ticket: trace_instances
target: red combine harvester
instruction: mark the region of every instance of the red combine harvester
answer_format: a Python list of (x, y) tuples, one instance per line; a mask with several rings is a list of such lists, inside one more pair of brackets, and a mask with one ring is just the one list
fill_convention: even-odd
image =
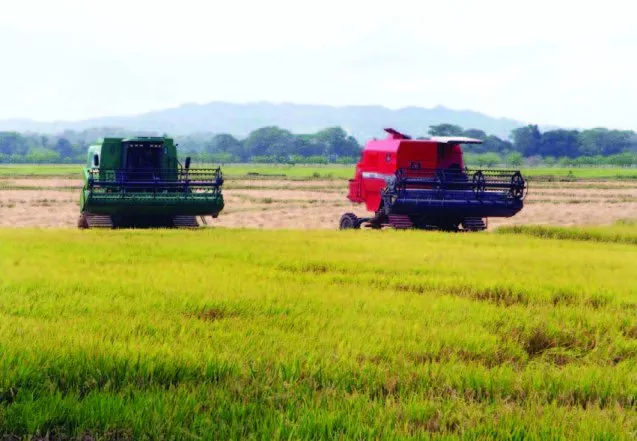
[(358, 218), (354, 213), (345, 213), (340, 220), (340, 229), (367, 227), (376, 228), (391, 226), (398, 229), (411, 228), (453, 231), (478, 231), (486, 229), (485, 217), (511, 217), (522, 209), (527, 186), (520, 172), (512, 170), (470, 170), (465, 168), (461, 144), (479, 144), (482, 140), (460, 137), (435, 137), (425, 140), (413, 140), (409, 137), (392, 129), (384, 129), (389, 135), (385, 140), (371, 140), (364, 148), (360, 162), (356, 166), (355, 178), (349, 181), (348, 199), (355, 203), (365, 203), (367, 210), (376, 214), (371, 218)]

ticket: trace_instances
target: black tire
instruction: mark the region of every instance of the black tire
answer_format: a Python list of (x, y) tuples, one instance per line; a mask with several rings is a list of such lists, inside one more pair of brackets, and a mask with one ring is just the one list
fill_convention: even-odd
[(341, 218), (339, 224), (339, 230), (352, 229), (360, 229), (360, 222), (358, 218), (355, 214), (351, 213), (345, 213)]
[(511, 181), (511, 186), (510, 193), (513, 198), (518, 199), (523, 199), (525, 195), (525, 182), (520, 172), (516, 171), (512, 176)]
[(479, 170), (474, 173), (472, 179), (472, 188), (474, 192), (477, 196), (481, 196), (485, 192), (486, 188), (486, 180), (483, 173)]

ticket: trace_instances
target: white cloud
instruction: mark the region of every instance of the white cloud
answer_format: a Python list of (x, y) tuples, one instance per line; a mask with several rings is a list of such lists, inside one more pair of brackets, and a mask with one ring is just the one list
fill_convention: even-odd
[(0, 70), (0, 118), (75, 119), (103, 115), (136, 113), (190, 102), (264, 100), (334, 104), (379, 104), (395, 107), (411, 105), (467, 108), (533, 122), (580, 126), (604, 125), (637, 129), (631, 110), (637, 94), (634, 78), (637, 62), (632, 55), (637, 33), (633, 23), (634, 9), (630, 1), (611, 0), (592, 3), (538, 0), (533, 3), (497, 0), (471, 1), (396, 1), (325, 0), (313, 3), (286, 0), (254, 1), (168, 1), (114, 0), (99, 3), (82, 0), (24, 0), (4, 3), (0, 21), (0, 49), (9, 63)]

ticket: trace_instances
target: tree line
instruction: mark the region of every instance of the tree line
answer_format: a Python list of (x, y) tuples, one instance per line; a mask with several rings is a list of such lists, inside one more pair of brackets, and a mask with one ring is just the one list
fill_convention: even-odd
[(528, 165), (592, 166), (606, 165), (617, 166), (637, 166), (637, 134), (633, 131), (598, 128), (579, 130), (554, 129), (542, 132), (537, 125), (529, 125), (515, 129), (511, 133), (510, 140), (503, 140), (478, 129), (467, 129), (451, 124), (430, 125), (428, 134), (432, 136), (464, 136), (483, 140), (483, 144), (473, 145), (467, 149), (466, 161), (473, 164), (490, 166), (502, 164), (517, 166), (524, 163)]
[[(332, 162), (351, 163), (356, 162), (360, 154), (361, 147), (357, 140), (338, 127), (324, 129), (313, 134), (294, 134), (289, 131), (276, 127), (263, 127), (252, 132), (244, 139), (238, 139), (229, 134), (214, 134), (206, 133), (175, 137), (179, 154), (183, 156), (190, 156), (197, 161), (225, 163), (244, 162), (287, 163), (291, 162), (306, 163), (325, 163)], [(153, 132), (126, 132), (115, 129), (90, 129), (81, 132), (67, 131), (57, 135), (47, 135), (34, 133), (0, 132), (0, 163), (85, 163), (87, 147), (101, 137), (110, 137), (161, 136)]]
[[(561, 165), (565, 166), (596, 165), (630, 166), (637, 165), (637, 136), (636, 132), (597, 128), (579, 131), (559, 129), (541, 132), (537, 125), (530, 125), (513, 130), (510, 139), (502, 139), (478, 129), (467, 129), (451, 124), (430, 125), (428, 136), (463, 136), (481, 139), (483, 143), (465, 148), (467, 163), (474, 165), (486, 166), (505, 165)], [(357, 161), (362, 147), (357, 140), (340, 127), (327, 128), (312, 134), (294, 134), (278, 127), (264, 127), (251, 132), (245, 139), (239, 139), (229, 134), (202, 133), (176, 137), (179, 154), (183, 156), (191, 156), (195, 161), (221, 163), (245, 162), (280, 163), (353, 163)], [(109, 136), (159, 136), (153, 132), (133, 132), (104, 128), (97, 128), (81, 131), (65, 131), (56, 135), (32, 133), (0, 132), (0, 163), (81, 163), (85, 161), (87, 147), (97, 139)]]

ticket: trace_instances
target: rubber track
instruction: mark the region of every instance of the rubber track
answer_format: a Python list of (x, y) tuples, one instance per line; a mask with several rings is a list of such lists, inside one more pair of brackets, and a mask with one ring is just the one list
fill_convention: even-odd
[(173, 223), (174, 227), (179, 228), (196, 228), (200, 226), (198, 222), (196, 216), (179, 215), (181, 216), (173, 216)]
[(114, 227), (111, 216), (107, 215), (99, 215), (87, 213), (81, 215), (85, 221), (84, 228), (108, 228), (112, 229)]
[(486, 229), (487, 227), (483, 219), (481, 218), (465, 218), (462, 222), (462, 226), (464, 230), (473, 231), (482, 231)]
[(402, 215), (392, 214), (388, 216), (389, 222), (393, 228), (398, 229), (408, 229), (413, 227), (413, 224), (411, 220), (408, 215)]

